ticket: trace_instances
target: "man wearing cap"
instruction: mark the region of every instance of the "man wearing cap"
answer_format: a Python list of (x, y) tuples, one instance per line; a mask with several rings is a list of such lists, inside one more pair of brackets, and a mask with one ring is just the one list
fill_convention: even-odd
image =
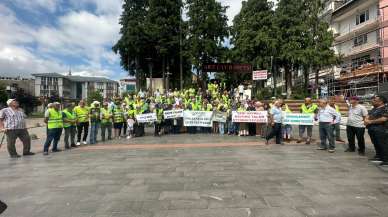
[(365, 155), (365, 140), (364, 142), (365, 126), (364, 121), (368, 114), (367, 110), (364, 106), (359, 104), (359, 98), (355, 96), (350, 98), (350, 103), (348, 115), (348, 119), (346, 129), (347, 136), (348, 142), (348, 149), (345, 150), (345, 152), (355, 152), (356, 147), (355, 144), (355, 137), (357, 138), (358, 144), (358, 151), (359, 155)]
[(53, 143), (52, 152), (60, 152), (61, 150), (57, 148), (62, 132), (63, 124), (63, 120), (62, 113), (60, 110), (60, 103), (56, 102), (54, 102), (52, 108), (51, 108), (45, 111), (45, 119), (44, 121), (47, 125), (47, 130), (48, 128), (47, 134), (46, 141), (45, 141), (43, 154), (48, 156), (48, 151), (52, 141)]
[(23, 156), (34, 155), (30, 150), (31, 140), (28, 132), (26, 128), (25, 118), (26, 116), (24, 112), (19, 108), (19, 103), (14, 99), (9, 99), (7, 102), (8, 107), (0, 110), (0, 131), (6, 132), (7, 140), (7, 147), (9, 154), (11, 158), (19, 158), (20, 156), (17, 152), (15, 147), (16, 139), (18, 138), (22, 141), (23, 145)]
[(101, 114), (100, 108), (100, 104), (98, 101), (94, 101), (92, 104), (90, 110), (89, 108), (90, 126), (90, 134), (89, 143), (92, 144), (96, 144), (97, 142), (98, 129), (100, 126), (100, 112)]

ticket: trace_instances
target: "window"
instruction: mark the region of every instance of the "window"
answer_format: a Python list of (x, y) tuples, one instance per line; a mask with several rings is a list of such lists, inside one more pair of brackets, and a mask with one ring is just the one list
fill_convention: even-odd
[(363, 34), (365, 35), (361, 35), (354, 38), (354, 47), (356, 47), (367, 43), (367, 38), (368, 40), (367, 34)]
[(369, 20), (369, 10), (367, 10), (363, 12), (356, 16), (356, 25), (362, 24), (363, 23)]

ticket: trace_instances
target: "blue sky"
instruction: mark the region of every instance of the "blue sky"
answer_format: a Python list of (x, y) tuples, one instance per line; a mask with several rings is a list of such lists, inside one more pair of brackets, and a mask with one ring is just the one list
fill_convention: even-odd
[[(126, 76), (126, 72), (121, 69), (119, 57), (112, 52), (111, 48), (118, 39), (120, 27), (118, 20), (121, 13), (122, 0), (0, 0), (0, 74), (11, 76), (28, 76), (33, 73), (43, 73), (50, 72), (67, 73), (71, 67), (73, 74), (92, 76), (103, 76), (115, 79), (119, 79)], [(227, 12), (230, 22), (239, 11), (241, 7), (241, 0), (219, 0), (225, 5), (231, 6)]]

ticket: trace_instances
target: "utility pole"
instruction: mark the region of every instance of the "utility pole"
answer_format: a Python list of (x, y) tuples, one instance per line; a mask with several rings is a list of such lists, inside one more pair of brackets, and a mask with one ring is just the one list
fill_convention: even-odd
[(182, 5), (180, 8), (180, 90), (183, 90), (183, 56), (182, 51), (183, 53), (182, 45), (183, 47), (182, 34)]

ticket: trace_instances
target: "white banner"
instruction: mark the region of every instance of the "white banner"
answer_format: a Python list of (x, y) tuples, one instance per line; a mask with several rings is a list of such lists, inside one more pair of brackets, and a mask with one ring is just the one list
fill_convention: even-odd
[(283, 124), (286, 125), (314, 125), (314, 114), (310, 114), (292, 113), (284, 113), (283, 116)]
[(268, 115), (267, 111), (255, 111), (239, 112), (233, 111), (232, 114), (232, 122), (237, 123), (267, 123), (268, 119)]
[(164, 111), (164, 119), (169, 119), (182, 118), (183, 116), (183, 112), (184, 110), (182, 109), (178, 109), (180, 110), (172, 110)]
[(268, 74), (267, 70), (261, 70), (259, 71), (253, 71), (252, 78), (252, 80), (256, 81), (257, 80), (267, 80)]
[(137, 122), (140, 123), (152, 123), (158, 120), (157, 119), (156, 113), (150, 113), (146, 114), (136, 115)]
[(213, 112), (199, 111), (184, 111), (184, 126), (189, 127), (212, 127), (212, 122)]
[(225, 112), (214, 112), (213, 119), (214, 122), (217, 122), (226, 123), (227, 117), (227, 113)]

